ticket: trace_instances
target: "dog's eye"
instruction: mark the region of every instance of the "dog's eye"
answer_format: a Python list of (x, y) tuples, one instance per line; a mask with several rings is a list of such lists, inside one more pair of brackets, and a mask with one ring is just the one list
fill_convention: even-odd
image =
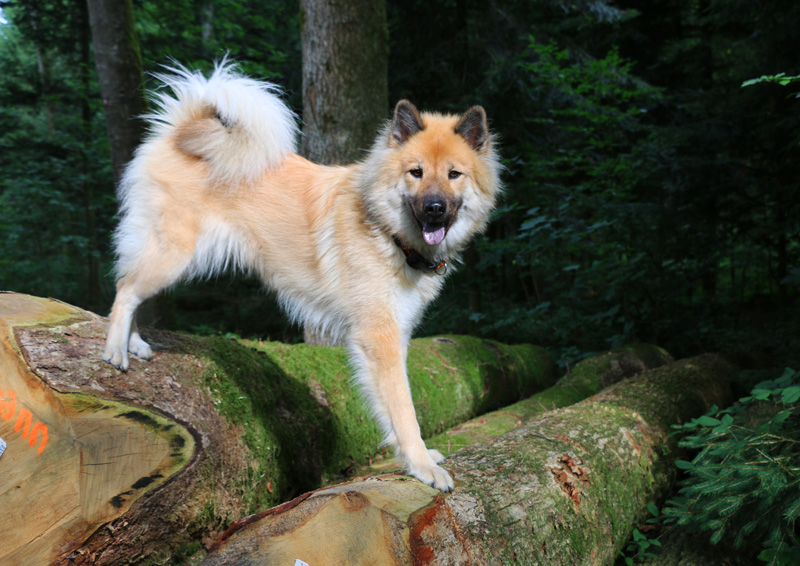
[(463, 174), (462, 173), (456, 170), (450, 170), (449, 174), (448, 175), (449, 179), (455, 179), (461, 176)]
[(409, 172), (413, 177), (418, 178), (422, 178), (423, 174), (422, 169), (420, 168), (415, 168), (410, 170), (409, 171)]

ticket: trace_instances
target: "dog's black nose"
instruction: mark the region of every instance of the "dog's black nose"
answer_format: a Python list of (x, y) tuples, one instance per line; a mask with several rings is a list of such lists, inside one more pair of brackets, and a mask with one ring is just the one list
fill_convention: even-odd
[(446, 204), (444, 200), (440, 198), (429, 198), (424, 201), (424, 210), (428, 217), (432, 219), (438, 218), (444, 214), (446, 210)]

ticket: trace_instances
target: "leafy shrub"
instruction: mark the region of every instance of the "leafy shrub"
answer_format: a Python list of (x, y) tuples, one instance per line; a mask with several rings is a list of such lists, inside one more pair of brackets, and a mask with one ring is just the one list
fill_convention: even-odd
[[(619, 551), (618, 556), (626, 566), (632, 566), (636, 562), (645, 560), (657, 556), (651, 551), (656, 547), (661, 547), (662, 545), (658, 539), (649, 537), (637, 528), (634, 528), (631, 539), (624, 549)], [(651, 516), (646, 522), (651, 524), (659, 521), (660, 514), (658, 508), (653, 504), (649, 504), (648, 509)]]
[(677, 496), (666, 503), (663, 514), (679, 524), (711, 532), (710, 541), (715, 544), (726, 538), (738, 549), (747, 543), (758, 543), (762, 549), (759, 558), (773, 565), (784, 566), (800, 564), (800, 548), (795, 523), (800, 515), (800, 438), (798, 413), (800, 394), (800, 372), (787, 369), (778, 379), (761, 382), (734, 406), (723, 410), (712, 409), (708, 414), (676, 427), (681, 439), (678, 446), (698, 452), (692, 461), (678, 460), (677, 465), (686, 472)]

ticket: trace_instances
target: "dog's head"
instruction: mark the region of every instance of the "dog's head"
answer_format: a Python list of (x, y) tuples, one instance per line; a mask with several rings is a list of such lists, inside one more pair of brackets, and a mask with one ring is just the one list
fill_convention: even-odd
[(485, 112), (481, 106), (474, 106), (460, 116), (420, 113), (410, 102), (403, 100), (397, 104), (391, 121), (364, 164), (365, 200), (372, 216), (395, 236), (431, 259), (447, 259), (462, 249), (473, 235), (484, 228), (499, 191), (499, 161), (495, 154)]

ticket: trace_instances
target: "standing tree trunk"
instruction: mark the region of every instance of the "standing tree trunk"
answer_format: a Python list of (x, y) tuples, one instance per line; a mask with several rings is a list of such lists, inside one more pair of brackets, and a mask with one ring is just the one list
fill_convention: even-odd
[[(106, 120), (106, 125), (110, 146), (115, 185), (119, 180), (125, 167), (132, 157), (144, 133), (145, 125), (141, 117), (147, 109), (144, 93), (141, 53), (135, 28), (132, 0), (87, 0), (99, 82)], [(139, 320), (150, 325), (156, 325), (162, 328), (172, 328), (176, 327), (174, 298), (163, 291), (153, 300), (147, 301), (139, 310)]]
[(352, 162), (371, 146), (377, 130), (386, 117), (388, 109), (388, 33), (385, 0), (342, 0), (336, 3), (310, 0), (301, 0), (301, 20), (303, 71), (303, 112), (304, 126), (302, 148), (303, 154), (313, 161), (328, 164), (340, 164)]
[(82, 91), (81, 102), (81, 139), (83, 146), (81, 165), (84, 176), (82, 184), (84, 203), (84, 214), (88, 245), (86, 252), (87, 272), (86, 303), (91, 310), (95, 310), (99, 306), (102, 292), (101, 286), (100, 247), (98, 240), (95, 210), (96, 205), (94, 191), (95, 184), (90, 174), (90, 165), (88, 151), (91, 142), (92, 132), (92, 114), (90, 105), (91, 89), (91, 30), (89, 21), (88, 6), (83, 2), (78, 2), (78, 9), (80, 32), (80, 44), (81, 64), (80, 75)]
[(96, 64), (105, 114), (115, 180), (117, 181), (141, 139), (144, 129), (144, 124), (140, 117), (147, 110), (143, 93), (142, 64), (138, 41), (134, 25), (133, 9), (131, 0), (87, 0), (94, 46)]
[[(301, 0), (301, 29), (303, 68), (303, 119), (304, 123), (301, 150), (304, 156), (315, 162), (325, 164), (345, 164), (356, 160), (371, 146), (377, 130), (385, 119), (388, 109), (388, 33), (385, 0), (344, 0), (335, 3), (323, 1)], [(306, 343), (313, 345), (335, 345), (330, 338), (316, 329), (307, 326), (304, 330)]]
[(51, 137), (55, 137), (56, 109), (52, 99), (52, 89), (51, 70), (49, 58), (46, 48), (44, 44), (40, 8), (38, 2), (33, 2), (29, 8), (29, 23), (31, 28), (35, 51), (40, 83), (40, 94), (45, 112), (46, 123), (48, 132)]

